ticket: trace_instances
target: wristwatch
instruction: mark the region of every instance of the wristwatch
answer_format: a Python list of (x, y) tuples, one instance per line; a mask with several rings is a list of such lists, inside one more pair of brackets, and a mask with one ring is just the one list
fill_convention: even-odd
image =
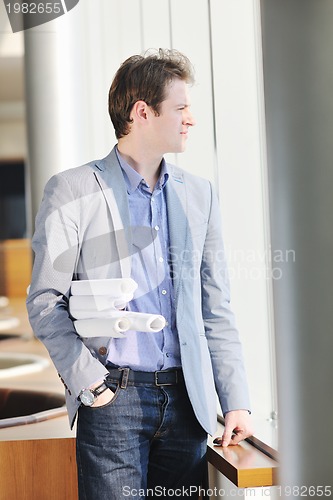
[(98, 396), (102, 394), (102, 393), (109, 388), (107, 386), (104, 381), (102, 384), (97, 387), (93, 389), (83, 389), (80, 393), (78, 398), (84, 406), (92, 406), (96, 400)]

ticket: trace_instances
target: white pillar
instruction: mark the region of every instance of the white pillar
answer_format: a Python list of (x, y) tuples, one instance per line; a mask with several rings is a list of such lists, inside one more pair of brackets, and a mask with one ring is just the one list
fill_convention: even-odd
[(56, 65), (56, 55), (57, 33), (46, 31), (42, 29), (33, 29), (25, 32), (25, 70), (26, 92), (26, 113), (28, 140), (28, 163), (30, 175), (31, 188), (32, 211), (35, 216), (41, 199), (44, 186), (48, 178), (58, 170), (61, 163), (60, 132), (60, 121), (58, 111), (58, 88), (59, 70)]
[(112, 31), (107, 21), (111, 19), (111, 13), (114, 6), (114, 0), (101, 0), (97, 8), (89, 2), (82, 2), (67, 14), (47, 24), (25, 31), (25, 68), (28, 140), (28, 162), (30, 169), (32, 196), (32, 211), (34, 216), (39, 206), (46, 181), (54, 174), (65, 169), (77, 166), (93, 159), (107, 154), (115, 142), (112, 126), (108, 116), (107, 103), (108, 91), (114, 71), (119, 64), (118, 49), (116, 42), (116, 28)]

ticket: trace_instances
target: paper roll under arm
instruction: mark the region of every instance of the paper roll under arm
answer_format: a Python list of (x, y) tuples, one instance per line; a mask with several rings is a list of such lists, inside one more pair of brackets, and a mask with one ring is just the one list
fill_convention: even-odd
[(83, 319), (74, 321), (74, 326), (78, 334), (82, 337), (106, 337), (121, 338), (126, 336), (122, 333), (128, 330), (130, 326), (130, 322), (126, 318), (119, 316), (119, 317), (111, 318)]
[(144, 332), (157, 332), (163, 329), (166, 323), (164, 316), (158, 315), (132, 312), (128, 311), (110, 311), (110, 316), (90, 319), (81, 319), (74, 321), (75, 328), (78, 334), (83, 337), (97, 337), (102, 336), (119, 338), (124, 337), (123, 332), (130, 330), (134, 330)]
[(122, 315), (130, 322), (130, 329), (133, 330), (145, 332), (157, 332), (163, 329), (166, 325), (166, 321), (164, 317), (160, 315), (151, 314), (136, 312), (126, 311), (122, 311)]
[(133, 279), (129, 278), (117, 278), (115, 279), (104, 279), (82, 280), (72, 281), (71, 288), (71, 295), (88, 295), (92, 296), (99, 295), (104, 295), (116, 297), (123, 295), (133, 294), (136, 289), (138, 285)]
[(82, 319), (106, 317), (112, 317), (114, 312), (124, 308), (133, 297), (132, 293), (131, 295), (124, 295), (116, 297), (99, 295), (100, 296), (93, 296), (75, 295), (70, 297), (69, 302), (69, 309), (71, 316), (77, 319)]

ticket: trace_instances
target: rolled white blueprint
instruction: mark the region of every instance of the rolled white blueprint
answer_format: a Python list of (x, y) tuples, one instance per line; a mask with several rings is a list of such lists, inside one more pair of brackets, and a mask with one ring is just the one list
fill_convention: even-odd
[(117, 278), (115, 279), (103, 279), (81, 280), (72, 281), (71, 286), (71, 295), (104, 295), (116, 297), (123, 295), (128, 295), (133, 294), (136, 289), (138, 285), (133, 279), (129, 278)]
[(130, 330), (134, 330), (144, 332), (151, 332), (155, 333), (163, 329), (166, 323), (165, 318), (160, 315), (133, 312), (129, 311), (110, 311), (108, 317), (102, 317), (87, 319), (81, 319), (74, 321), (74, 325), (77, 332), (81, 337), (96, 337), (103, 336), (120, 338), (124, 336), (123, 332)]
[(125, 318), (120, 316), (113, 318), (106, 318), (84, 319), (74, 321), (74, 326), (78, 334), (82, 337), (88, 338), (89, 337), (106, 337), (121, 338), (125, 336), (123, 332), (127, 331), (130, 325), (129, 321)]
[(133, 299), (133, 294), (128, 295), (124, 295), (117, 297), (113, 297), (105, 295), (90, 296), (78, 295), (72, 295), (69, 300), (69, 310), (72, 317), (76, 319), (82, 319), (106, 317), (110, 317), (114, 311), (125, 308), (128, 302)]
[(163, 329), (166, 323), (166, 321), (164, 317), (160, 315), (128, 311), (113, 311), (109, 310), (107, 318), (113, 319), (120, 318), (126, 320), (128, 323), (128, 330), (133, 330), (145, 332), (157, 332)]
[(130, 325), (130, 329), (133, 330), (145, 332), (157, 332), (163, 329), (166, 325), (166, 321), (164, 317), (160, 315), (145, 313), (126, 311), (121, 311), (122, 315), (129, 321)]

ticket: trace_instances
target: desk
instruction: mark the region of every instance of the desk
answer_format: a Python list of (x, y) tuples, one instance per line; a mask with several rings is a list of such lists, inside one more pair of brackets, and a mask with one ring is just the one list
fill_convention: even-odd
[[(35, 500), (77, 500), (77, 484), (75, 450), (75, 432), (70, 429), (67, 415), (42, 422), (14, 427), (0, 429), (0, 475), (1, 479), (0, 500), (16, 499)], [(7, 332), (14, 338), (0, 341), (0, 352), (9, 352), (32, 353), (50, 359), (46, 349), (34, 336), (28, 321), (24, 298), (20, 299), (11, 299), (6, 314), (20, 318), (20, 324)], [(46, 391), (64, 394), (64, 390), (53, 364), (51, 364), (41, 372), (0, 380), (0, 387)]]

